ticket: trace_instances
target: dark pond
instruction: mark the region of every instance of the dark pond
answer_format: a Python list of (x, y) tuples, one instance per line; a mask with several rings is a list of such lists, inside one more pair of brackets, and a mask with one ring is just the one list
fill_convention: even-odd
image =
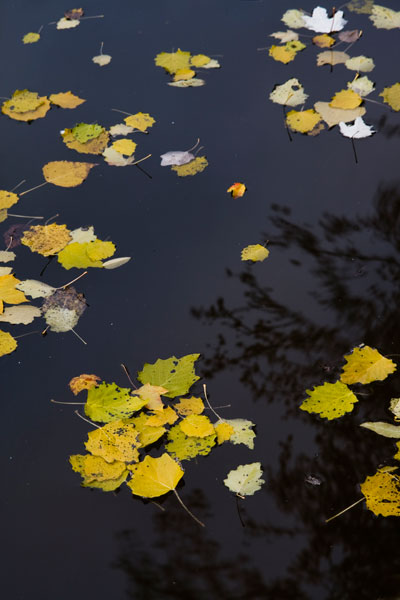
[[(48, 185), (22, 198), (14, 212), (52, 217), (72, 228), (94, 224), (98, 237), (113, 239), (119, 256), (132, 255), (131, 263), (114, 271), (93, 270), (76, 285), (90, 304), (76, 329), (89, 344), (85, 346), (71, 333), (21, 337), (17, 352), (0, 359), (3, 371), (2, 420), (3, 492), (1, 498), (3, 560), (2, 593), (11, 600), (111, 598), (155, 599), (395, 600), (400, 589), (399, 520), (375, 516), (362, 504), (326, 525), (325, 519), (360, 498), (359, 484), (381, 464), (392, 464), (394, 443), (358, 427), (364, 420), (389, 420), (388, 399), (399, 394), (398, 375), (368, 386), (354, 412), (332, 423), (298, 410), (306, 389), (337, 378), (344, 354), (362, 342), (377, 348), (385, 355), (399, 354), (399, 267), (400, 235), (399, 117), (387, 108), (367, 102), (367, 119), (380, 133), (357, 143), (359, 164), (355, 164), (350, 141), (342, 137), (336, 127), (314, 138), (294, 133), (291, 144), (284, 128), (281, 108), (267, 99), (274, 85), (298, 76), (311, 100), (328, 100), (353, 77), (343, 66), (316, 68), (316, 48), (310, 46), (286, 67), (258, 49), (272, 44), (269, 34), (285, 28), (279, 19), (286, 9), (299, 7), (283, 1), (187, 0), (140, 2), (85, 0), (86, 15), (105, 14), (103, 19), (87, 19), (76, 29), (58, 32), (53, 24), (69, 6), (57, 0), (3, 2), (1, 18), (2, 97), (24, 87), (45, 94), (70, 90), (88, 101), (73, 111), (53, 108), (46, 117), (29, 125), (1, 116), (2, 189), (11, 189), (23, 178), (29, 188), (42, 182), (41, 166), (52, 160), (87, 160), (63, 145), (59, 131), (80, 121), (110, 126), (121, 121), (111, 109), (149, 112), (158, 121), (148, 136), (140, 136), (137, 156), (153, 155), (143, 166), (152, 179), (135, 167), (120, 169), (101, 163), (81, 186), (69, 189)], [(66, 383), (83, 371), (126, 386), (121, 361), (134, 373), (147, 361), (199, 352), (202, 357), (197, 370), (203, 379), (192, 390), (199, 394), (205, 381), (213, 405), (232, 405), (222, 413), (227, 418), (244, 417), (258, 424), (255, 450), (226, 444), (187, 464), (179, 495), (207, 527), (203, 530), (187, 516), (171, 493), (163, 503), (165, 511), (133, 497), (126, 487), (116, 494), (83, 489), (68, 463), (68, 455), (81, 452), (90, 426), (76, 417), (71, 407), (51, 404), (50, 399), (73, 400)], [(351, 54), (372, 56), (377, 66), (371, 75), (378, 91), (399, 80), (394, 51), (398, 46), (398, 30), (376, 30), (366, 16), (346, 12), (350, 27), (365, 31)], [(156, 53), (179, 48), (217, 57), (223, 68), (205, 72), (205, 87), (183, 90), (167, 87), (168, 77), (153, 64)], [(238, 465), (261, 460), (267, 481), (260, 491), (240, 503), (241, 523), (234, 495), (222, 484), (227, 472)], [(190, 148), (199, 136), (210, 164), (202, 174), (181, 179), (159, 164), (159, 155), (169, 150)], [(19, 246), (14, 269), (18, 279), (37, 278), (47, 260)], [(245, 245), (269, 241), (269, 260), (249, 265), (239, 260)], [(58, 287), (74, 277), (54, 260), (44, 273), (44, 281)], [(225, 191), (234, 181), (244, 181), (249, 189), (242, 199), (233, 200)], [(91, 62), (102, 41), (113, 62), (102, 69)], [(23, 46), (21, 36), (45, 24), (40, 43)], [(37, 329), (37, 325), (1, 327), (17, 335)], [(300, 7), (311, 12), (314, 2), (303, 0)], [(0, 226), (2, 234), (15, 220), (10, 218)], [(322, 482), (318, 486), (304, 481), (311, 475)], [(385, 0), (385, 5), (399, 9), (398, 2)]]

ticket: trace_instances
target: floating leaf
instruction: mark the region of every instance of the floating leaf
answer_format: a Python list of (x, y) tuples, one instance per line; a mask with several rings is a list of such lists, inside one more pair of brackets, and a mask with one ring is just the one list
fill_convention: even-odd
[(321, 117), (316, 111), (312, 109), (307, 109), (309, 110), (299, 111), (293, 110), (287, 113), (286, 120), (287, 125), (293, 130), (302, 133), (307, 133), (314, 129), (315, 126), (321, 121)]
[(161, 395), (167, 393), (168, 391), (167, 389), (161, 386), (153, 386), (148, 383), (133, 391), (135, 392), (131, 392), (139, 396), (146, 401), (146, 408), (149, 410), (159, 411), (163, 409), (163, 403), (161, 399)]
[(68, 270), (72, 268), (89, 268), (87, 267), (99, 268), (103, 267), (102, 259), (110, 257), (114, 254), (116, 249), (114, 243), (107, 241), (107, 242), (96, 239), (95, 241), (84, 243), (80, 243), (76, 242), (68, 244), (63, 250), (58, 253), (58, 262), (60, 262), (64, 268)]
[(360, 107), (350, 110), (343, 109), (337, 108), (333, 108), (326, 102), (316, 102), (314, 105), (315, 109), (321, 116), (323, 120), (327, 123), (329, 127), (336, 125), (341, 122), (348, 122), (353, 121), (357, 118), (365, 114), (366, 110), (364, 107)]
[(73, 109), (87, 101), (82, 99), (75, 95), (70, 91), (62, 93), (52, 94), (49, 97), (49, 99), (52, 103), (65, 109)]
[(248, 464), (239, 466), (235, 469), (229, 472), (226, 479), (224, 479), (224, 483), (229, 489), (231, 491), (242, 497), (252, 495), (261, 488), (262, 484), (266, 482), (261, 478), (263, 474), (260, 461)]
[(269, 50), (269, 55), (275, 60), (282, 63), (286, 64), (294, 60), (296, 56), (296, 51), (291, 48), (285, 46), (287, 45), (282, 46), (272, 45)]
[(335, 44), (335, 39), (326, 33), (320, 35), (318, 35), (312, 38), (312, 42), (319, 47), (324, 48), (328, 48)]
[(372, 6), (372, 13), (369, 18), (373, 23), (375, 27), (389, 30), (396, 28), (400, 28), (400, 12), (395, 11), (389, 8), (388, 8), (376, 4)]
[(383, 97), (384, 102), (385, 102), (395, 111), (400, 111), (400, 83), (396, 83), (389, 87), (384, 88), (382, 92), (378, 95)]
[(250, 449), (254, 449), (254, 439), (256, 435), (252, 429), (256, 425), (249, 420), (241, 419), (225, 419), (225, 420), (217, 422), (216, 425), (220, 423), (226, 423), (233, 427), (234, 432), (231, 436), (229, 441), (234, 444), (243, 444), (250, 448)]
[(139, 435), (134, 425), (124, 420), (116, 420), (92, 431), (88, 435), (88, 440), (85, 444), (86, 449), (93, 455), (102, 457), (108, 463), (112, 463), (115, 461), (134, 462), (138, 462), (139, 458), (138, 448), (140, 447)]
[(93, 57), (92, 56), (92, 61), (100, 66), (104, 66), (110, 63), (112, 59), (112, 56), (107, 54), (101, 54)]
[(84, 15), (84, 11), (83, 8), (75, 8), (65, 11), (64, 16), (68, 19), (79, 19)]
[(378, 470), (375, 475), (367, 477), (365, 481), (360, 486), (362, 494), (365, 496), (367, 508), (372, 511), (375, 515), (390, 516), (400, 516), (400, 498), (399, 479), (397, 475), (393, 475), (391, 471), (384, 468)]
[(0, 276), (7, 275), (12, 273), (12, 268), (10, 267), (0, 267)]
[(66, 161), (53, 161), (46, 164), (42, 169), (44, 177), (46, 181), (55, 185), (63, 187), (74, 187), (80, 185), (87, 177), (90, 171), (96, 164), (89, 163)]
[(322, 66), (328, 64), (332, 66), (339, 64), (344, 64), (351, 57), (347, 53), (338, 51), (326, 51), (318, 54), (317, 57), (317, 66)]
[(155, 59), (155, 63), (156, 65), (164, 68), (167, 72), (172, 74), (176, 73), (179, 69), (185, 69), (190, 67), (190, 52), (181, 51), (180, 49), (173, 53), (169, 53), (163, 52), (158, 54)]
[(348, 109), (353, 109), (358, 107), (362, 103), (362, 98), (351, 89), (342, 90), (334, 95), (329, 105), (329, 106), (333, 108)]
[(129, 473), (124, 462), (120, 462), (116, 461), (110, 464), (100, 457), (89, 455), (72, 455), (69, 460), (73, 470), (81, 475), (83, 479), (82, 485), (85, 487), (93, 487), (102, 489), (104, 491), (112, 491), (118, 488), (126, 479)]
[(396, 370), (396, 365), (393, 361), (382, 356), (377, 350), (366, 345), (361, 348), (354, 348), (352, 353), (344, 357), (347, 362), (343, 367), (343, 371), (340, 378), (343, 383), (349, 384), (360, 383), (364, 384), (379, 380), (384, 380), (390, 374)]
[(206, 437), (214, 433), (214, 428), (208, 417), (204, 415), (193, 414), (186, 417), (180, 422), (180, 426), (182, 430), (187, 436), (192, 437), (197, 437), (201, 438)]
[(397, 448), (397, 452), (396, 453), (393, 457), (394, 459), (399, 460), (400, 460), (400, 442), (397, 442), (396, 444)]
[(61, 30), (62, 29), (70, 29), (75, 27), (79, 25), (81, 20), (77, 19), (68, 19), (64, 17), (62, 17), (57, 23), (57, 29)]
[(97, 237), (94, 232), (94, 226), (90, 226), (88, 227), (81, 227), (70, 231), (71, 239), (71, 243), (77, 242), (80, 243), (84, 243), (94, 241), (98, 238)]
[(51, 331), (58, 333), (70, 331), (76, 326), (79, 320), (79, 315), (73, 310), (65, 308), (59, 307), (55, 307), (47, 310), (44, 314), (45, 321)]
[(0, 330), (0, 356), (1, 356), (12, 353), (17, 347), (17, 342), (10, 333), (6, 332)]
[(131, 257), (119, 257), (117, 258), (111, 259), (104, 262), (103, 263), (103, 268), (110, 270), (117, 268), (124, 265), (125, 264), (131, 260)]
[(25, 295), (29, 296), (34, 299), (40, 297), (47, 297), (53, 294), (57, 289), (42, 282), (34, 280), (25, 280), (19, 282), (15, 287), (19, 290), (25, 293)]
[(102, 134), (105, 130), (101, 125), (95, 124), (80, 123), (74, 127), (70, 130), (77, 141), (83, 144), (91, 140), (96, 138)]
[(134, 131), (134, 128), (126, 125), (124, 124), (118, 124), (113, 126), (109, 129), (109, 131), (110, 135), (114, 137), (115, 136), (124, 136)]
[(347, 84), (349, 88), (361, 96), (364, 97), (370, 94), (374, 89), (374, 84), (367, 76), (357, 77), (351, 82)]
[(394, 414), (396, 420), (400, 418), (400, 398), (392, 398), (390, 402), (390, 408), (389, 406), (390, 411)]
[(3, 302), (10, 304), (19, 304), (28, 301), (24, 294), (15, 287), (20, 281), (13, 276), (15, 275), (4, 275), (0, 277), (0, 313), (3, 313), (4, 308), (3, 306)]
[(28, 246), (32, 252), (36, 252), (44, 256), (50, 256), (55, 254), (61, 250), (70, 242), (71, 238), (70, 233), (65, 224), (61, 225), (54, 223), (43, 226), (41, 225), (31, 226), (29, 230), (25, 231), (21, 241), (22, 244)]
[(203, 54), (199, 54), (191, 57), (190, 62), (191, 65), (195, 67), (205, 67), (211, 60), (211, 58)]
[(259, 244), (251, 245), (244, 248), (241, 253), (241, 260), (243, 261), (250, 260), (254, 262), (262, 261), (266, 259), (269, 255), (269, 251), (263, 246)]
[(163, 436), (166, 431), (165, 427), (148, 426), (147, 422), (149, 418), (146, 414), (142, 413), (137, 417), (133, 417), (126, 421), (133, 424), (139, 434), (139, 441), (142, 448), (147, 446), (153, 443)]
[(29, 32), (23, 36), (22, 40), (24, 44), (28, 44), (37, 42), (40, 38), (40, 34), (36, 32)]
[(363, 13), (366, 14), (371, 14), (373, 8), (373, 4), (374, 0), (349, 0), (351, 1), (346, 4), (347, 9), (353, 12), (361, 14)]
[(82, 374), (71, 379), (68, 385), (75, 396), (80, 392), (84, 390), (88, 390), (94, 387), (97, 387), (101, 379), (101, 378), (96, 375), (92, 374)]
[(304, 89), (297, 78), (292, 78), (287, 81), (283, 84), (275, 86), (269, 97), (273, 102), (283, 105), (288, 106), (295, 106), (304, 103), (308, 97), (308, 95), (304, 93)]
[(172, 166), (171, 169), (173, 170), (181, 177), (192, 175), (194, 175), (201, 172), (208, 166), (208, 162), (205, 156), (199, 156), (187, 164), (176, 166)]
[(216, 442), (216, 437), (215, 432), (208, 436), (202, 438), (185, 435), (179, 424), (171, 428), (168, 434), (167, 442), (165, 448), (171, 456), (181, 461), (184, 460), (189, 460), (199, 455), (207, 455), (210, 453)]
[(130, 417), (133, 413), (139, 410), (145, 405), (146, 401), (137, 396), (132, 396), (130, 388), (120, 388), (114, 383), (107, 383), (103, 382), (97, 387), (89, 389), (87, 399), (85, 406), (85, 414), (95, 421), (107, 423), (116, 420)]
[(373, 59), (363, 56), (356, 56), (358, 57), (353, 57), (346, 60), (345, 65), (349, 70), (353, 70), (361, 72), (369, 72), (373, 70), (375, 66)]
[(194, 362), (199, 358), (200, 354), (190, 354), (178, 359), (174, 356), (167, 359), (159, 359), (153, 364), (146, 363), (141, 372), (139, 372), (137, 378), (143, 384), (149, 383), (157, 386), (161, 386), (167, 389), (168, 393), (164, 394), (166, 397), (173, 398), (177, 396), (186, 394), (190, 388), (199, 378), (195, 373), (194, 368)]
[(205, 85), (205, 81), (196, 77), (192, 79), (188, 80), (174, 81), (168, 82), (168, 85), (171, 86), (182, 88), (191, 87), (199, 87)]
[(326, 9), (321, 7), (315, 7), (311, 16), (303, 15), (303, 21), (306, 28), (316, 32), (325, 33), (330, 33), (342, 30), (347, 23), (347, 21), (343, 19), (343, 11), (339, 10), (335, 12), (332, 18), (329, 18)]
[(277, 32), (270, 34), (270, 37), (273, 37), (280, 40), (283, 44), (290, 41), (294, 41), (298, 40), (299, 36), (297, 33), (291, 30), (287, 30), (286, 32)]
[(153, 426), (158, 427), (163, 426), (167, 424), (173, 424), (178, 418), (178, 416), (174, 410), (169, 406), (160, 410), (156, 410), (154, 414), (148, 418), (147, 423), (148, 426)]
[(187, 151), (170, 151), (160, 156), (161, 160), (161, 166), (182, 165), (186, 164), (194, 160), (195, 156), (191, 152)]
[(204, 410), (204, 404), (202, 399), (197, 397), (193, 396), (189, 398), (184, 398), (180, 399), (179, 403), (174, 405), (175, 410), (182, 416), (196, 415), (200, 415)]
[(16, 90), (11, 99), (4, 102), (2, 106), (2, 112), (11, 118), (14, 119), (27, 122), (44, 117), (50, 108), (50, 102), (45, 96), (39, 97), (37, 93), (28, 91), (29, 90)]
[(50, 330), (58, 333), (72, 330), (77, 324), (80, 317), (86, 309), (86, 303), (82, 294), (78, 294), (72, 286), (66, 289), (58, 290), (51, 296), (45, 299), (42, 308), (45, 320)]
[(234, 433), (234, 428), (226, 422), (220, 421), (222, 422), (218, 422), (215, 426), (215, 431), (217, 434), (217, 440), (219, 445), (230, 439)]
[(366, 125), (361, 116), (355, 120), (354, 125), (347, 125), (343, 122), (339, 123), (340, 132), (346, 137), (354, 139), (359, 139), (371, 136), (375, 131), (372, 126)]
[(395, 438), (400, 439), (400, 426), (398, 426), (384, 422), (365, 422), (359, 425), (374, 432), (380, 435), (390, 438)]
[(295, 9), (290, 9), (285, 12), (281, 19), (287, 26), (293, 29), (296, 29), (305, 27), (305, 23), (303, 19), (303, 11)]
[(113, 142), (112, 147), (115, 150), (121, 154), (127, 156), (131, 156), (134, 152), (136, 148), (137, 144), (132, 141), (132, 140), (125, 138)]
[(8, 251), (0, 251), (0, 261), (1, 263), (5, 263), (13, 261), (16, 257), (16, 255), (14, 252)]
[(330, 420), (340, 417), (354, 409), (354, 404), (359, 401), (355, 394), (343, 383), (338, 381), (333, 384), (325, 382), (323, 385), (314, 387), (313, 390), (305, 390), (309, 397), (304, 400), (300, 406), (300, 409), (310, 413), (316, 413), (322, 418), (326, 418)]
[(242, 197), (244, 194), (246, 190), (246, 186), (242, 183), (237, 182), (237, 183), (232, 184), (227, 190), (228, 194), (230, 192), (232, 197), (235, 198)]
[(189, 68), (183, 68), (185, 69), (180, 69), (175, 73), (174, 77), (174, 81), (180, 81), (184, 80), (184, 81), (192, 79), (196, 74), (197, 73), (193, 70)]
[(124, 120), (127, 125), (136, 129), (143, 132), (147, 131), (147, 128), (152, 127), (156, 120), (152, 117), (151, 117), (149, 113), (144, 113), (140, 112), (126, 117)]
[(132, 493), (146, 498), (151, 498), (161, 496), (175, 489), (180, 480), (184, 474), (183, 470), (176, 461), (171, 458), (166, 452), (162, 456), (155, 458), (147, 455), (143, 461), (135, 465), (128, 466), (132, 476), (130, 480), (127, 484), (131, 489)]
[(0, 322), (7, 322), (13, 324), (28, 324), (32, 322), (35, 318), (41, 315), (41, 310), (36, 307), (28, 305), (26, 306), (15, 306), (9, 307), (4, 310), (3, 314), (0, 314)]
[(358, 30), (351, 30), (347, 31), (343, 31), (338, 34), (338, 38), (342, 41), (348, 43), (352, 43), (356, 41), (361, 37), (362, 33), (362, 31)]
[(88, 154), (102, 154), (104, 150), (107, 146), (109, 139), (108, 133), (104, 130), (99, 136), (84, 143), (79, 142), (74, 136), (71, 129), (65, 129), (62, 134), (63, 140), (67, 147), (75, 150), (81, 153)]

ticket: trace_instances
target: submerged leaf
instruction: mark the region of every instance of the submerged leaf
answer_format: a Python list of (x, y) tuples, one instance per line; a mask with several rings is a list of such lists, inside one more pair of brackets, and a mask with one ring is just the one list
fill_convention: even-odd
[(371, 14), (373, 7), (374, 0), (350, 0), (346, 5), (347, 9), (353, 12), (360, 14)]
[(390, 516), (400, 516), (400, 496), (399, 479), (397, 475), (393, 475), (391, 471), (384, 468), (378, 470), (375, 475), (367, 477), (365, 481), (360, 486), (362, 494), (365, 496), (367, 508), (372, 511), (375, 515)]
[(199, 378), (195, 373), (194, 366), (195, 361), (199, 358), (200, 354), (189, 354), (178, 359), (174, 356), (167, 359), (159, 359), (153, 364), (146, 363), (142, 371), (138, 373), (137, 379), (143, 384), (149, 383), (156, 386), (162, 386), (169, 391), (163, 395), (170, 398), (186, 394), (190, 388)]
[(130, 480), (127, 484), (131, 489), (132, 493), (146, 498), (151, 498), (161, 496), (175, 489), (180, 480), (184, 474), (183, 470), (176, 461), (171, 458), (166, 452), (162, 456), (155, 458), (147, 455), (144, 460), (136, 465), (129, 465), (132, 476)]
[(240, 496), (252, 495), (261, 488), (262, 484), (266, 482), (261, 478), (263, 474), (260, 461), (244, 465), (240, 465), (235, 469), (229, 472), (226, 479), (224, 479), (224, 484), (233, 492)]
[(357, 347), (353, 349), (352, 353), (344, 357), (347, 362), (343, 367), (343, 371), (340, 378), (343, 383), (349, 384), (360, 383), (364, 384), (379, 380), (384, 380), (387, 376), (395, 371), (397, 367), (393, 361), (382, 356), (377, 350), (368, 346), (364, 346), (360, 348)]
[(300, 409), (310, 413), (316, 413), (322, 418), (326, 418), (330, 420), (340, 417), (354, 409), (354, 404), (359, 401), (355, 394), (343, 383), (338, 381), (333, 384), (325, 382), (322, 386), (314, 386), (313, 390), (305, 390), (309, 397), (304, 400), (300, 406)]

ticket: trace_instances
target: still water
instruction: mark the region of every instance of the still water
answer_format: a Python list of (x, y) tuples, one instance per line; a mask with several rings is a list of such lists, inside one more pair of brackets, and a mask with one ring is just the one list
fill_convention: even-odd
[[(139, 137), (137, 156), (153, 155), (142, 165), (151, 178), (135, 167), (117, 168), (101, 163), (81, 186), (69, 189), (48, 185), (22, 198), (15, 213), (57, 217), (71, 229), (94, 224), (98, 237), (114, 241), (119, 256), (133, 256), (131, 263), (114, 271), (93, 270), (76, 285), (90, 304), (76, 329), (87, 342), (86, 347), (71, 333), (21, 337), (17, 351), (1, 359), (3, 377), (1, 454), (4, 487), (1, 499), (4, 597), (14, 600), (128, 599), (389, 600), (399, 597), (398, 519), (376, 517), (361, 504), (327, 525), (324, 520), (360, 498), (359, 483), (383, 464), (391, 464), (395, 444), (357, 426), (365, 420), (389, 420), (388, 400), (399, 395), (398, 374), (370, 386), (351, 414), (331, 423), (298, 410), (307, 388), (337, 379), (344, 353), (364, 342), (386, 354), (399, 354), (399, 294), (400, 184), (398, 163), (399, 117), (392, 110), (368, 102), (366, 119), (379, 133), (357, 143), (358, 165), (354, 160), (350, 141), (342, 137), (336, 127), (314, 138), (294, 133), (291, 143), (284, 128), (281, 108), (267, 99), (275, 84), (297, 76), (312, 101), (328, 100), (354, 76), (342, 66), (317, 68), (312, 43), (288, 65), (272, 61), (261, 48), (271, 45), (270, 33), (286, 28), (279, 19), (287, 8), (301, 8), (283, 1), (243, 0), (85, 1), (86, 16), (104, 14), (104, 18), (84, 20), (78, 28), (59, 32), (52, 24), (70, 7), (57, 0), (8, 0), (3, 3), (1, 25), (2, 97), (24, 87), (44, 95), (70, 90), (87, 101), (74, 111), (52, 109), (47, 116), (28, 125), (1, 116), (2, 189), (11, 189), (23, 178), (29, 188), (42, 182), (41, 167), (52, 160), (87, 160), (64, 145), (58, 132), (79, 122), (97, 122), (108, 128), (121, 120), (111, 109), (148, 112), (157, 120), (149, 135)], [(165, 498), (162, 513), (156, 505), (133, 498), (126, 486), (117, 494), (82, 489), (68, 462), (68, 455), (82, 452), (89, 425), (76, 417), (71, 407), (51, 404), (50, 398), (69, 402), (68, 380), (81, 373), (95, 373), (104, 379), (127, 385), (120, 362), (134, 373), (147, 361), (200, 352), (198, 393), (205, 382), (213, 405), (230, 404), (223, 417), (251, 419), (257, 425), (255, 449), (226, 444), (187, 464), (180, 496), (207, 527), (203, 530), (185, 514), (172, 495)], [(377, 66), (371, 75), (378, 91), (399, 80), (392, 58), (399, 32), (375, 29), (365, 15), (346, 12), (350, 28), (365, 31), (352, 55), (372, 56)], [(153, 64), (156, 53), (179, 48), (216, 57), (223, 68), (205, 72), (206, 86), (183, 90), (167, 86), (168, 76)], [(158, 163), (160, 153), (190, 148), (199, 137), (210, 165), (202, 174), (181, 179)], [(222, 483), (228, 472), (239, 464), (261, 461), (267, 484), (246, 500), (238, 502)], [(18, 279), (38, 278), (47, 260), (19, 246), (14, 269)], [(271, 256), (264, 262), (250, 265), (239, 260), (242, 247), (268, 241)], [(58, 287), (77, 275), (52, 260), (42, 279)], [(244, 181), (248, 188), (244, 198), (233, 200), (225, 190), (235, 181)], [(102, 69), (90, 61), (102, 44), (113, 61)], [(22, 45), (21, 37), (45, 24), (38, 44)], [(32, 326), (11, 326), (15, 336), (36, 329)], [(311, 12), (315, 4), (304, 0), (300, 7)], [(2, 233), (14, 222), (11, 218), (0, 225)], [(398, 2), (386, 0), (385, 5), (398, 9)]]

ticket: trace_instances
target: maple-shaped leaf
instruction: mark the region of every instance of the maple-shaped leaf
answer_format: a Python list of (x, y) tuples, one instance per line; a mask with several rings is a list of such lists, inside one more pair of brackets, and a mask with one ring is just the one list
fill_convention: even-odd
[(367, 346), (354, 348), (350, 354), (344, 357), (347, 362), (343, 367), (343, 371), (340, 378), (343, 383), (350, 384), (359, 383), (366, 384), (374, 381), (386, 379), (387, 376), (395, 371), (397, 367), (393, 361), (382, 356), (377, 350)]
[(247, 189), (244, 183), (237, 182), (233, 184), (227, 189), (227, 193), (231, 193), (231, 196), (234, 198), (242, 197)]
[(304, 400), (300, 406), (300, 409), (307, 412), (317, 414), (322, 418), (326, 418), (330, 420), (340, 417), (354, 409), (354, 404), (359, 401), (355, 394), (343, 383), (338, 381), (333, 384), (325, 382), (322, 386), (314, 386), (313, 390), (305, 390), (309, 397)]
[(360, 485), (361, 491), (365, 498), (367, 507), (370, 510), (376, 515), (389, 516), (400, 516), (400, 489), (398, 476), (393, 474), (397, 467), (385, 467), (379, 470), (372, 476), (367, 477), (364, 482)]
[(346, 60), (345, 65), (349, 70), (354, 70), (358, 72), (368, 72), (372, 71), (375, 67), (373, 59), (367, 57), (360, 55), (362, 56), (353, 57)]
[(217, 433), (217, 441), (219, 445), (225, 442), (226, 441), (230, 440), (235, 431), (233, 427), (229, 423), (222, 421), (221, 421), (216, 424), (214, 428), (216, 433)]
[(241, 253), (241, 260), (243, 261), (250, 260), (254, 262), (264, 261), (269, 255), (269, 250), (263, 246), (259, 244), (251, 245), (244, 248)]
[(308, 95), (304, 93), (304, 89), (297, 78), (291, 78), (283, 84), (275, 86), (269, 97), (272, 102), (287, 106), (296, 106), (305, 102), (308, 97)]
[(89, 163), (66, 161), (53, 161), (46, 164), (42, 169), (44, 177), (46, 181), (55, 185), (63, 187), (75, 187), (83, 182), (87, 177), (90, 171), (95, 165), (94, 163)]
[(10, 304), (19, 304), (28, 301), (24, 294), (15, 287), (20, 281), (10, 274), (11, 275), (4, 275), (0, 277), (0, 313), (3, 313), (4, 308), (3, 306), (3, 302)]
[(229, 489), (231, 491), (235, 493), (240, 497), (252, 495), (261, 488), (262, 484), (266, 482), (262, 478), (263, 473), (260, 462), (256, 462), (244, 465), (240, 465), (235, 469), (231, 470), (224, 481), (224, 483)]
[(88, 435), (88, 440), (85, 444), (86, 449), (93, 455), (102, 457), (106, 462), (111, 463), (115, 461), (132, 462), (138, 462), (139, 458), (138, 448), (141, 446), (139, 438), (139, 434), (134, 425), (124, 420), (116, 420), (92, 431)]
[(82, 99), (75, 95), (70, 91), (66, 92), (62, 92), (50, 95), (49, 98), (50, 102), (65, 109), (73, 109), (87, 101)]
[(169, 73), (173, 74), (180, 69), (189, 68), (190, 64), (190, 59), (191, 55), (190, 52), (182, 51), (179, 48), (177, 51), (172, 53), (162, 52), (158, 54), (155, 58), (155, 65), (162, 67)]
[(18, 202), (19, 198), (19, 196), (15, 193), (4, 190), (0, 190), (0, 209), (9, 208)]
[(12, 353), (17, 347), (17, 342), (13, 336), (8, 332), (5, 332), (0, 330), (0, 356), (1, 356)]
[(369, 18), (373, 23), (375, 27), (389, 30), (391, 29), (400, 28), (400, 11), (395, 11), (389, 8), (375, 4), (372, 8), (372, 13)]
[(342, 30), (347, 23), (347, 22), (343, 17), (343, 11), (339, 10), (334, 13), (332, 18), (329, 18), (326, 9), (321, 7), (315, 7), (311, 16), (303, 15), (303, 21), (306, 28), (319, 33), (329, 33)]
[(400, 83), (396, 83), (389, 87), (384, 88), (383, 91), (378, 95), (383, 97), (384, 102), (388, 104), (394, 111), (400, 111)]
[(40, 38), (41, 37), (39, 33), (35, 32), (29, 32), (23, 36), (22, 40), (24, 44), (28, 44), (37, 42)]
[(173, 398), (187, 393), (190, 388), (199, 378), (195, 373), (194, 368), (195, 361), (199, 358), (200, 354), (189, 354), (178, 359), (174, 356), (167, 359), (159, 359), (153, 364), (146, 363), (141, 372), (139, 372), (137, 378), (143, 384), (149, 383), (152, 385), (161, 386), (167, 389), (168, 393), (164, 394), (166, 397)]
[(22, 244), (28, 246), (32, 252), (36, 252), (44, 256), (50, 256), (56, 254), (66, 246), (70, 242), (71, 238), (70, 233), (65, 224), (61, 225), (54, 223), (43, 226), (41, 225), (31, 226), (29, 230), (25, 231), (21, 241)]
[(214, 428), (208, 417), (204, 415), (199, 415), (193, 414), (184, 418), (179, 424), (182, 430), (187, 436), (192, 437), (198, 437), (202, 438), (214, 434)]
[(116, 420), (130, 417), (135, 412), (141, 409), (146, 403), (146, 401), (137, 396), (132, 396), (130, 388), (120, 388), (114, 383), (107, 383), (103, 382), (97, 387), (89, 389), (87, 399), (85, 406), (85, 414), (95, 421), (106, 423)]
[(182, 398), (178, 403), (174, 405), (174, 409), (182, 416), (188, 416), (193, 414), (197, 415), (201, 414), (204, 410), (204, 404), (202, 399), (197, 397), (193, 396), (189, 398)]
[(119, 487), (126, 479), (129, 473), (124, 462), (120, 461), (115, 461), (111, 464), (106, 462), (101, 456), (86, 455), (72, 455), (69, 459), (73, 470), (81, 475), (83, 479), (82, 484), (83, 487), (92, 487), (101, 489), (104, 491), (113, 491)]
[(132, 423), (135, 427), (139, 435), (139, 441), (142, 448), (150, 445), (162, 437), (166, 430), (163, 426), (149, 426), (148, 424), (149, 416), (142, 412), (139, 416), (130, 418), (126, 420), (126, 422)]
[(360, 424), (360, 426), (366, 429), (373, 431), (379, 435), (390, 438), (395, 438), (400, 439), (400, 427), (389, 423), (383, 422), (365, 422)]
[(307, 133), (313, 130), (316, 125), (322, 120), (321, 116), (313, 109), (307, 109), (309, 110), (299, 111), (293, 110), (288, 112), (286, 116), (286, 123), (293, 131), (297, 131), (301, 133)]
[(290, 9), (285, 12), (281, 19), (286, 25), (292, 29), (296, 29), (305, 27), (305, 23), (303, 19), (304, 12), (300, 10), (296, 9)]
[(202, 438), (198, 437), (188, 436), (183, 432), (179, 424), (171, 428), (168, 434), (167, 441), (165, 448), (170, 455), (180, 461), (192, 459), (199, 455), (207, 455), (210, 453), (216, 442), (216, 435), (214, 431), (211, 435)]
[(133, 494), (147, 498), (157, 497), (165, 494), (175, 489), (180, 480), (184, 474), (184, 472), (177, 462), (166, 453), (156, 459), (147, 455), (143, 461), (137, 464), (128, 466), (132, 476), (127, 484), (130, 488)]
[(375, 131), (372, 126), (367, 125), (363, 120), (362, 117), (359, 117), (355, 120), (354, 125), (347, 125), (341, 121), (339, 124), (340, 131), (344, 137), (348, 137), (354, 139), (359, 139), (371, 136), (375, 133)]
[(220, 423), (226, 423), (231, 426), (234, 430), (230, 437), (229, 441), (234, 444), (242, 444), (246, 445), (249, 449), (254, 449), (254, 439), (256, 436), (255, 432), (253, 431), (254, 423), (248, 420), (244, 419), (225, 419), (216, 423), (217, 426)]
[(75, 396), (80, 392), (84, 390), (88, 390), (94, 387), (97, 387), (102, 378), (94, 374), (82, 374), (71, 379), (68, 385), (71, 390)]

